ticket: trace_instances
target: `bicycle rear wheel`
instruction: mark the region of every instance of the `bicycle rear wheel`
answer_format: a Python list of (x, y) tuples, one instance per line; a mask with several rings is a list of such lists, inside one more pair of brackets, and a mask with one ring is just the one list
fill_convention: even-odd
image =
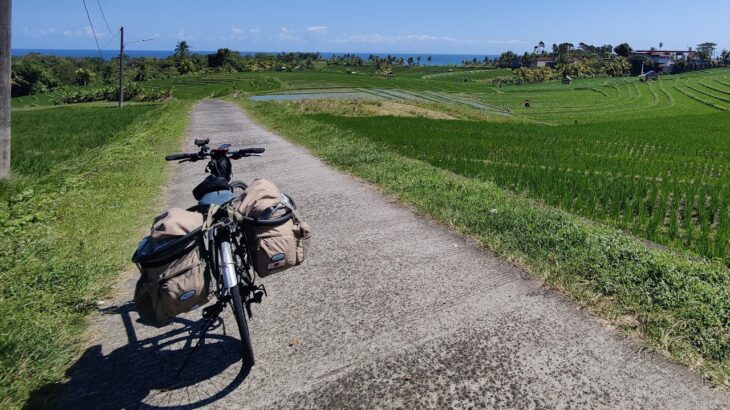
[(240, 292), (240, 284), (230, 290), (232, 299), (232, 307), (234, 316), (238, 326), (242, 348), (241, 354), (244, 365), (251, 368), (255, 363), (252, 343), (246, 317)]

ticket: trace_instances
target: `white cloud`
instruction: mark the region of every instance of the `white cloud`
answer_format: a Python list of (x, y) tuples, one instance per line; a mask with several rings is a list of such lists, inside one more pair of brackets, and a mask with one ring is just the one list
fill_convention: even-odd
[[(24, 34), (31, 37), (42, 37), (59, 35), (63, 35), (64, 37), (71, 38), (93, 37), (94, 31), (90, 26), (86, 26), (82, 29), (70, 29), (42, 28), (31, 28), (26, 26), (22, 28)], [(109, 33), (96, 31), (97, 38), (109, 37)]]
[[(88, 37), (93, 37), (94, 31), (90, 26), (86, 26), (83, 30), (65, 30), (62, 32), (63, 36), (71, 38)], [(101, 33), (97, 31), (95, 36), (98, 38), (103, 38), (108, 36), (108, 33)], [(48, 34), (53, 34), (57, 31), (54, 30), (53, 32), (49, 32)]]
[(328, 27), (324, 26), (311, 26), (307, 28), (307, 31), (311, 33), (324, 34), (328, 33), (327, 32)]
[(24, 34), (32, 37), (42, 37), (50, 35), (55, 35), (59, 33), (59, 30), (52, 28), (30, 28), (26, 26), (22, 29)]
[(389, 45), (396, 44), (407, 44), (411, 45), (426, 44), (472, 45), (501, 44), (529, 44), (525, 41), (516, 39), (502, 40), (486, 40), (464, 39), (458, 39), (446, 36), (436, 36), (425, 34), (414, 34), (387, 36), (375, 33), (374, 34), (354, 35), (347, 34), (339, 37), (332, 40), (333, 43), (338, 43), (345, 44), (349, 43), (370, 44), (385, 44)]
[(300, 42), (304, 40), (296, 35), (296, 31), (285, 27), (282, 27), (279, 32), (278, 37), (279, 41), (287, 41)]
[(236, 26), (232, 26), (230, 34), (225, 38), (228, 40), (237, 41), (258, 40), (260, 37), (260, 29), (257, 27), (248, 29)]
[(439, 36), (434, 36), (423, 34), (417, 34), (390, 36), (386, 36), (375, 33), (377, 34), (355, 35), (345, 35), (333, 40), (336, 43), (354, 43), (377, 44), (390, 44), (405, 43), (409, 44), (418, 43), (434, 43), (438, 42), (443, 43), (459, 43), (459, 41), (451, 37)]
[(508, 40), (486, 40), (485, 42), (489, 44), (528, 44), (528, 42), (526, 41), (515, 39), (512, 39)]

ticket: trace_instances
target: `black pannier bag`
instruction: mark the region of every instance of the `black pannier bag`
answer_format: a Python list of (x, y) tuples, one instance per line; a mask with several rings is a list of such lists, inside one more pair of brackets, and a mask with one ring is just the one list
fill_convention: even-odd
[(171, 319), (178, 315), (194, 309), (208, 302), (210, 279), (200, 258), (199, 251), (202, 245), (201, 230), (203, 219), (201, 214), (173, 208), (156, 218), (151, 233), (141, 241), (132, 258), (141, 274), (136, 286), (134, 300), (138, 312), (143, 323), (160, 327), (170, 323)]

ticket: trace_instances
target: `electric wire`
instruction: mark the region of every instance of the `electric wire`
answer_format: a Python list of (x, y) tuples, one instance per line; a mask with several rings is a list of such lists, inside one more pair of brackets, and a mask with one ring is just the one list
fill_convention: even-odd
[(106, 50), (108, 45), (116, 38), (117, 34), (114, 34), (101, 48)]
[(113, 33), (106, 18), (102, 7), (100, 3), (100, 0), (96, 0), (102, 16), (107, 28), (109, 32), (112, 36), (115, 36), (115, 33)]
[(86, 12), (87, 18), (89, 22), (90, 26), (99, 54), (100, 58), (104, 58), (102, 53), (99, 44), (93, 24), (88, 11), (87, 5), (85, 0), (82, 0), (83, 5)]
[(102, 49), (106, 50), (108, 45), (116, 38), (117, 34), (112, 31), (109, 24), (99, 0), (96, 0), (100, 11), (105, 23), (108, 30), (111, 35), (110, 39), (102, 46)]

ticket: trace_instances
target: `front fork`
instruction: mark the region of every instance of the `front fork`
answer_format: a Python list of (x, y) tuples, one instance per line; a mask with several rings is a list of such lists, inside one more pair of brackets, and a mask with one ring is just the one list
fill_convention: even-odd
[(219, 247), (219, 255), (221, 275), (223, 280), (224, 288), (229, 289), (235, 288), (238, 284), (238, 281), (236, 273), (236, 269), (232, 253), (231, 243), (226, 240), (220, 242)]
[[(232, 251), (232, 247), (230, 237), (230, 233), (219, 231), (217, 241), (217, 252), (219, 267), (224, 289), (230, 292), (238, 291), (237, 286), (239, 282), (235, 263)], [(261, 303), (263, 297), (266, 296), (266, 288), (262, 285), (257, 286), (244, 280), (243, 286), (247, 289), (246, 293), (251, 292), (253, 297), (244, 299), (244, 306), (250, 319), (252, 315), (250, 303)], [(218, 313), (223, 307), (216, 304)], [(213, 239), (215, 235), (212, 231), (209, 238)], [(224, 299), (229, 301), (230, 294)], [(204, 317), (206, 315), (204, 310)]]

